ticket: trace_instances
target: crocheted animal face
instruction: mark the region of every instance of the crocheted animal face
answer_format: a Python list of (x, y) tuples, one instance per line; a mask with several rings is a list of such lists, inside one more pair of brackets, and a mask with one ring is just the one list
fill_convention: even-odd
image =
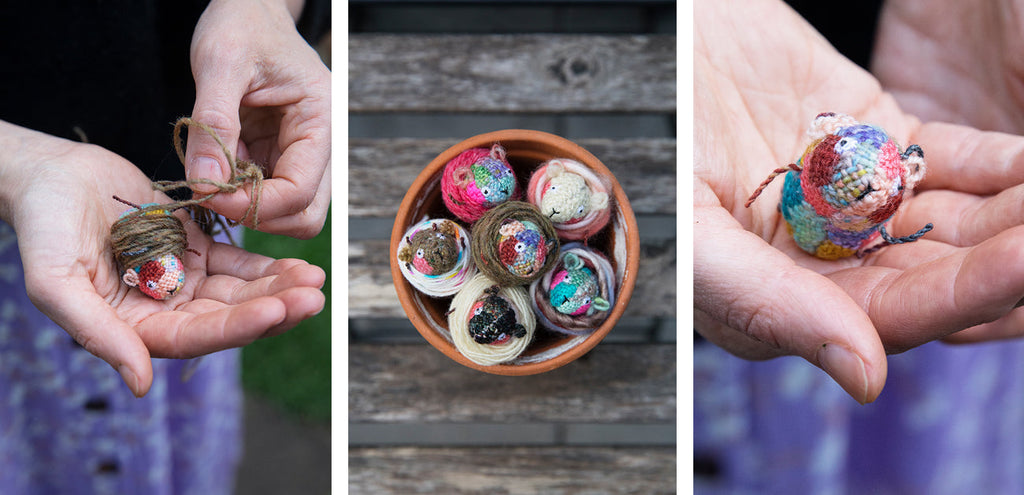
[(489, 207), (496, 205), (509, 199), (515, 189), (515, 180), (511, 168), (504, 163), (492, 157), (484, 157), (471, 165), (470, 169), (473, 176), (474, 181), (466, 186), (467, 194), (473, 199)]
[(553, 223), (571, 223), (581, 219), (593, 210), (599, 210), (608, 207), (608, 195), (604, 192), (593, 193), (583, 177), (575, 173), (566, 171), (562, 165), (552, 164), (547, 167), (546, 172), (549, 180), (543, 193), (539, 207), (542, 214), (548, 217)]
[(597, 278), (591, 270), (583, 265), (582, 259), (569, 252), (566, 256), (565, 266), (555, 274), (551, 281), (549, 296), (551, 306), (561, 313), (573, 316), (591, 315), (598, 311), (604, 311), (610, 308), (608, 301), (600, 297), (600, 289)]
[[(860, 123), (845, 114), (823, 113), (816, 118), (808, 132), (812, 142), (795, 164), (789, 165), (779, 209), (800, 249), (824, 259), (835, 259), (869, 251), (881, 246), (914, 241), (930, 229), (932, 224), (907, 237), (893, 238), (885, 231), (884, 225), (898, 209), (904, 197), (923, 177), (925, 170), (923, 152), (919, 146), (911, 145), (902, 153), (894, 140), (880, 127)], [(761, 186), (747, 202), (748, 207), (771, 179), (788, 169), (777, 169)]]
[(444, 221), (440, 225), (434, 224), (432, 229), (419, 231), (410, 238), (407, 238), (409, 245), (401, 250), (398, 256), (401, 261), (412, 264), (418, 272), (428, 275), (442, 274), (452, 270), (458, 261), (459, 249), (456, 239), (456, 227), (451, 221)]
[(182, 264), (178, 257), (171, 254), (167, 254), (147, 262), (135, 269), (127, 269), (122, 278), (123, 282), (130, 286), (139, 288), (142, 292), (156, 300), (163, 300), (173, 295), (184, 286), (185, 274)]
[(531, 221), (521, 221), (513, 219), (506, 219), (499, 230), (498, 252), (501, 262), (511, 273), (524, 277), (531, 276), (543, 267), (547, 254), (547, 241), (542, 234), (540, 228)]
[(512, 339), (525, 337), (527, 332), (524, 326), (517, 322), (515, 313), (510, 303), (498, 295), (497, 286), (487, 289), (485, 297), (475, 302), (471, 309), (471, 316), (468, 324), (470, 336), (478, 343), (496, 345), (504, 344)]

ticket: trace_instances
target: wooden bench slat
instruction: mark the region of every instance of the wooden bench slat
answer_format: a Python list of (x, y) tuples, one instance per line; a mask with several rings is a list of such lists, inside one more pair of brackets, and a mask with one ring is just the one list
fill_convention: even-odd
[(554, 495), (587, 493), (618, 494), (670, 494), (676, 491), (676, 457), (674, 448), (625, 448), (621, 447), (559, 448), (409, 448), (353, 448), (349, 450), (349, 490), (353, 493), (389, 494), (394, 493), (440, 493), (453, 495), (488, 493), (531, 494), (541, 493)]
[(634, 423), (675, 422), (676, 346), (668, 344), (600, 344), (581, 358), (561, 368), (539, 375), (516, 377), (491, 375), (462, 366), (428, 345), (351, 344), (349, 352), (349, 421), (353, 423), (414, 423), (419, 424), (473, 422), (500, 423), (506, 422), (525, 423), (561, 422), (590, 423), (623, 422)]
[[(406, 317), (405, 313), (401, 306), (391, 277), (389, 259), (389, 241), (383, 239), (349, 240), (349, 316), (354, 318), (365, 317)], [(676, 316), (676, 243), (674, 239), (667, 239), (648, 241), (642, 237), (640, 266), (634, 292), (624, 316), (644, 316), (655, 317)]]
[(501, 35), (411, 35), (357, 34), (349, 37), (349, 109), (354, 112), (381, 111), (413, 111), (592, 112), (675, 112), (676, 37), (669, 35), (555, 35), (551, 34)]
[[(416, 177), (432, 159), (461, 140), (395, 138), (391, 139), (352, 139), (349, 143), (349, 214), (353, 216), (394, 217), (406, 191)], [(668, 138), (638, 139), (581, 139), (575, 141), (603, 162), (616, 177), (630, 201), (635, 214), (674, 214), (676, 210), (676, 140)]]

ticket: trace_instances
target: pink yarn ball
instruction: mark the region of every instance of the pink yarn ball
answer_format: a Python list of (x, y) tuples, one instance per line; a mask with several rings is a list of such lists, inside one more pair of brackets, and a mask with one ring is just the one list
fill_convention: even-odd
[(464, 151), (450, 161), (445, 166), (441, 180), (442, 197), (447, 208), (457, 217), (467, 223), (472, 223), (479, 219), (486, 211), (506, 201), (519, 198), (521, 194), (514, 172), (507, 160), (505, 149), (496, 143), (490, 149), (482, 148), (474, 148)]

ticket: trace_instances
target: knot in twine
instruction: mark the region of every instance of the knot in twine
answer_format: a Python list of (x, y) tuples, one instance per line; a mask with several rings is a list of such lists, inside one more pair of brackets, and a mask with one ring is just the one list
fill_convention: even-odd
[(123, 268), (136, 269), (149, 260), (170, 254), (180, 258), (187, 249), (187, 236), (182, 222), (172, 214), (177, 209), (189, 207), (208, 234), (212, 232), (213, 216), (210, 210), (197, 206), (222, 192), (231, 193), (248, 183), (252, 182), (252, 199), (246, 212), (238, 222), (228, 220), (229, 225), (235, 225), (251, 217), (254, 229), (258, 224), (258, 205), (262, 191), (263, 173), (259, 166), (249, 161), (235, 159), (215, 131), (207, 125), (184, 116), (176, 122), (173, 133), (173, 142), (179, 159), (185, 164), (184, 152), (180, 135), (181, 128), (187, 125), (198, 127), (214, 138), (221, 147), (231, 167), (231, 176), (226, 183), (205, 179), (195, 179), (183, 181), (156, 181), (152, 183), (152, 189), (164, 192), (198, 184), (214, 185), (219, 191), (195, 198), (166, 204), (148, 204), (139, 206), (114, 195), (114, 199), (135, 209), (124, 213), (111, 227), (111, 245), (116, 259)]
[(471, 249), (479, 269), (503, 287), (528, 284), (539, 278), (553, 266), (557, 259), (559, 242), (556, 231), (548, 218), (542, 215), (538, 209), (529, 203), (518, 201), (508, 201), (486, 212), (474, 226), (471, 232)]

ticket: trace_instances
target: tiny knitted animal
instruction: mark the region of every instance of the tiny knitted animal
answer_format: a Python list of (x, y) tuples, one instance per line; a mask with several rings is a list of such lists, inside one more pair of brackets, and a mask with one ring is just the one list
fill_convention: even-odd
[(896, 212), (905, 196), (925, 175), (925, 165), (922, 148), (912, 144), (904, 151), (879, 127), (858, 122), (850, 116), (833, 113), (822, 113), (815, 118), (808, 132), (811, 143), (796, 163), (776, 170), (758, 187), (745, 204), (748, 208), (771, 181), (781, 173), (787, 172), (779, 208), (790, 232), (801, 249), (819, 258), (832, 260), (856, 254), (861, 256), (888, 245), (913, 242), (932, 229), (930, 223), (912, 235), (896, 238), (886, 233), (885, 224)]
[(499, 287), (495, 285), (485, 290), (485, 297), (474, 303), (471, 310), (472, 315), (469, 321), (469, 332), (474, 341), (480, 344), (502, 345), (513, 338), (521, 338), (526, 336), (527, 332), (524, 326), (517, 322), (516, 315), (510, 303), (498, 295)]
[(185, 285), (185, 271), (179, 255), (187, 251), (185, 233), (181, 221), (174, 217), (171, 209), (153, 203), (135, 205), (114, 196), (115, 200), (130, 205), (132, 209), (125, 211), (111, 227), (111, 241), (116, 259), (123, 269), (122, 282), (131, 287), (138, 287), (144, 294), (157, 300), (163, 300), (172, 296)]
[(507, 160), (505, 148), (495, 143), (491, 148), (473, 148), (462, 152), (445, 165), (441, 180), (442, 198), (447, 208), (460, 219), (467, 223), (473, 223), (488, 210), (499, 204), (514, 198), (520, 194), (514, 172)]
[(498, 251), (501, 262), (512, 273), (518, 276), (525, 277), (532, 276), (544, 266), (547, 254), (547, 246), (538, 226), (531, 221), (523, 220), (507, 219), (499, 229), (500, 237), (498, 244)]
[(184, 286), (185, 278), (185, 273), (180, 260), (177, 256), (166, 254), (156, 259), (150, 260), (135, 269), (127, 268), (122, 278), (124, 283), (132, 287), (138, 287), (142, 292), (156, 300), (163, 300), (173, 295)]
[(539, 207), (542, 213), (554, 223), (567, 223), (580, 220), (591, 211), (606, 208), (608, 204), (608, 194), (604, 192), (592, 192), (583, 177), (578, 174), (566, 171), (565, 167), (559, 163), (552, 163), (547, 168), (548, 184), (542, 195)]
[(563, 269), (557, 272), (552, 279), (549, 294), (551, 306), (561, 313), (573, 316), (591, 315), (598, 311), (607, 311), (610, 306), (608, 301), (600, 297), (600, 290), (596, 276), (589, 268), (585, 267), (583, 261), (573, 253), (567, 253), (564, 257)]
[[(457, 241), (456, 227), (453, 222), (446, 220), (439, 223), (434, 223), (431, 229), (420, 230), (411, 237), (407, 237), (408, 246), (402, 248), (398, 255), (399, 260), (412, 264), (417, 271), (426, 275), (433, 275), (447, 272), (454, 268), (458, 260), (460, 247)], [(463, 239), (463, 248), (465, 248), (465, 239)]]

